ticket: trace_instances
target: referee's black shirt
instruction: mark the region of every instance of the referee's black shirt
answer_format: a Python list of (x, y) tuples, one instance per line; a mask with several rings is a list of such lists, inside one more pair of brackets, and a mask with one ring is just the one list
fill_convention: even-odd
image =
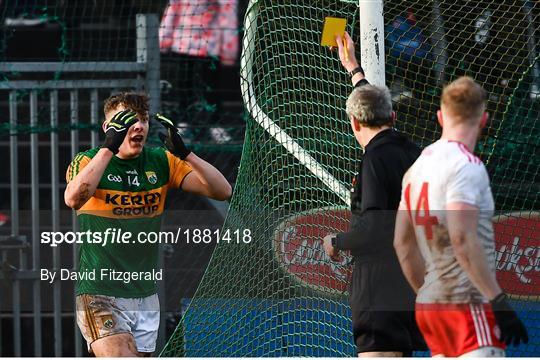
[[(395, 351), (402, 352), (404, 356), (412, 356), (413, 350), (426, 350), (427, 348), (415, 321), (414, 311), (415, 295), (402, 273), (393, 245), (395, 218), (401, 195), (401, 185), (404, 174), (421, 153), (420, 149), (403, 135), (390, 127), (376, 134), (366, 146), (364, 156), (358, 172), (354, 179), (351, 191), (351, 206), (352, 214), (350, 231), (337, 235), (336, 248), (350, 251), (355, 258), (355, 262), (349, 290), (349, 301), (352, 313), (353, 336), (358, 352), (383, 351)], [(364, 78), (355, 85), (360, 86), (368, 83)]]
[(418, 146), (394, 129), (390, 128), (382, 131), (372, 138), (365, 148), (364, 156), (358, 173), (355, 177), (351, 191), (351, 208), (352, 214), (350, 232), (337, 234), (336, 247), (341, 250), (350, 250), (352, 255), (358, 257), (383, 260), (396, 257), (393, 247), (394, 228), (396, 211), (399, 205), (401, 194), (401, 182), (405, 173), (418, 157), (421, 151)]

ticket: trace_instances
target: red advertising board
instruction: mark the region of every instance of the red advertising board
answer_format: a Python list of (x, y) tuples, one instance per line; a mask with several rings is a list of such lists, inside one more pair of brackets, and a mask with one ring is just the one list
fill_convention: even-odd
[[(344, 232), (348, 230), (350, 217), (349, 209), (331, 208), (321, 208), (297, 214), (286, 219), (279, 225), (274, 234), (273, 245), (273, 252), (282, 269), (303, 285), (326, 292), (340, 293), (346, 290), (351, 270), (349, 265), (350, 257), (343, 253), (337, 262), (330, 261), (322, 247), (322, 239), (329, 233)], [(529, 300), (540, 299), (540, 212), (519, 212), (499, 216), (494, 219), (494, 230), (495, 234), (497, 279), (505, 292), (512, 296)]]
[(518, 212), (500, 216), (494, 219), (494, 227), (496, 246), (496, 260), (497, 278), (504, 291), (512, 296), (530, 300), (536, 299), (540, 299), (540, 213), (536, 212)]
[(308, 287), (327, 292), (340, 293), (346, 290), (352, 269), (349, 265), (350, 257), (342, 253), (337, 262), (331, 261), (324, 251), (322, 245), (323, 238), (328, 234), (348, 231), (350, 216), (349, 209), (333, 208), (320, 208), (293, 215), (283, 221), (275, 230), (273, 242), (273, 253), (282, 269), (303, 285)]

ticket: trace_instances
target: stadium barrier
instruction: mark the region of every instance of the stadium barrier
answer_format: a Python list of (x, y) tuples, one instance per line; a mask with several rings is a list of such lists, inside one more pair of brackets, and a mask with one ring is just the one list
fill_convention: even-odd
[[(77, 327), (74, 314), (74, 303), (73, 288), (64, 286), (62, 281), (54, 281), (52, 293), (44, 296), (40, 276), (40, 267), (57, 270), (66, 265), (66, 258), (71, 257), (70, 265), (72, 269), (77, 269), (78, 247), (73, 245), (71, 254), (67, 254), (58, 247), (44, 249), (40, 243), (40, 231), (47, 229), (54, 231), (77, 230), (77, 218), (74, 211), (69, 215), (63, 204), (64, 175), (66, 169), (59, 167), (61, 157), (68, 162), (84, 147), (95, 147), (99, 144), (97, 131), (89, 131), (84, 142), (80, 140), (79, 131), (83, 127), (100, 128), (100, 116), (103, 100), (113, 92), (126, 89), (145, 90), (150, 96), (150, 110), (153, 114), (160, 109), (160, 61), (158, 31), (160, 18), (155, 14), (136, 14), (136, 59), (131, 61), (61, 62), (0, 62), (0, 73), (19, 73), (23, 77), (39, 78), (40, 74), (49, 73), (61, 74), (69, 79), (41, 80), (14, 80), (0, 82), (0, 94), (8, 99), (10, 136), (9, 143), (2, 144), (9, 154), (10, 174), (9, 192), (11, 205), (9, 235), (0, 236), (0, 258), (4, 265), (0, 272), (0, 278), (11, 290), (11, 298), (4, 296), (0, 297), (0, 309), (12, 309), (0, 314), (4, 318), (12, 319), (13, 356), (21, 356), (22, 350), (28, 347), (24, 334), (32, 333), (33, 356), (42, 356), (44, 335), (54, 343), (54, 356), (63, 356), (65, 317), (72, 317), (71, 324), (75, 340), (75, 356), (82, 356), (83, 340)], [(43, 321), (52, 317), (53, 334), (43, 333)], [(22, 318), (33, 318), (32, 331), (22, 325)], [(50, 192), (50, 204), (39, 204), (44, 192)], [(69, 121), (63, 121), (61, 117), (62, 110), (69, 113)], [(164, 322), (162, 318), (160, 330), (161, 340), (164, 335)], [(90, 119), (90, 125), (82, 125), (80, 119)], [(29, 167), (23, 160), (28, 154), (30, 158)], [(70, 129), (68, 138), (60, 130)], [(46, 134), (40, 133), (40, 127), (47, 127)], [(43, 118), (49, 116), (49, 123), (44, 122)], [(164, 287), (160, 287), (161, 294), (164, 298)], [(29, 141), (24, 140), (29, 135)]]

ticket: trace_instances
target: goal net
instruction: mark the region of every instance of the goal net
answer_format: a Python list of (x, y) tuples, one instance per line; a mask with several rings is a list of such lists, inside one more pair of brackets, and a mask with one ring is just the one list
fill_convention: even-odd
[[(258, 0), (250, 3), (245, 17), (241, 75), (242, 95), (249, 114), (239, 175), (224, 231), (229, 230), (232, 238), (217, 245), (203, 279), (180, 324), (161, 355), (169, 356), (350, 356), (354, 354), (346, 286), (351, 273), (350, 258), (344, 257), (337, 263), (330, 261), (322, 251), (321, 240), (326, 233), (346, 230), (348, 226), (348, 193), (351, 181), (362, 159), (361, 150), (354, 140), (344, 111), (345, 101), (351, 89), (349, 77), (342, 69), (336, 54), (318, 44), (324, 16), (347, 17), (347, 29), (358, 45), (360, 16), (357, 1), (278, 1)], [(385, 1), (386, 82), (391, 90), (397, 115), (397, 127), (422, 147), (441, 136), (436, 120), (442, 85), (462, 75), (469, 75), (482, 84), (489, 94), (490, 123), (477, 147), (477, 152), (487, 165), (496, 201), (497, 216), (495, 220), (498, 277), (526, 324), (532, 338), (529, 344), (507, 350), (509, 355), (534, 356), (540, 353), (540, 297), (539, 196), (539, 123), (538, 31), (540, 6), (533, 1)]]

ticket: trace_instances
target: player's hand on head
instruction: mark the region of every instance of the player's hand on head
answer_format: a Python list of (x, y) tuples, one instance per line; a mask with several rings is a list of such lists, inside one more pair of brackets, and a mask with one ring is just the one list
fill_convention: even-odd
[(504, 342), (507, 345), (512, 345), (516, 346), (522, 343), (528, 343), (528, 334), (524, 325), (510, 305), (507, 301), (507, 296), (503, 293), (501, 293), (490, 302), (492, 307), (496, 322), (500, 329), (501, 333), (500, 340)]
[(182, 138), (178, 129), (173, 122), (173, 121), (162, 115), (158, 113), (155, 114), (155, 118), (158, 122), (164, 126), (166, 130), (166, 134), (160, 132), (159, 136), (163, 142), (166, 148), (173, 154), (183, 160), (187, 159), (186, 158), (191, 152), (186, 146)]
[(106, 148), (115, 154), (118, 153), (119, 149), (127, 134), (130, 127), (139, 121), (137, 113), (129, 109), (126, 109), (115, 114), (109, 122), (105, 124), (104, 128), (106, 136), (104, 143), (102, 148)]
[[(359, 65), (356, 59), (355, 52), (355, 45), (352, 39), (349, 34), (345, 31), (343, 38), (340, 34), (336, 35), (336, 39), (339, 57), (342, 64), (345, 69), (349, 72), (356, 68)], [(347, 42), (345, 47), (344, 42)]]

